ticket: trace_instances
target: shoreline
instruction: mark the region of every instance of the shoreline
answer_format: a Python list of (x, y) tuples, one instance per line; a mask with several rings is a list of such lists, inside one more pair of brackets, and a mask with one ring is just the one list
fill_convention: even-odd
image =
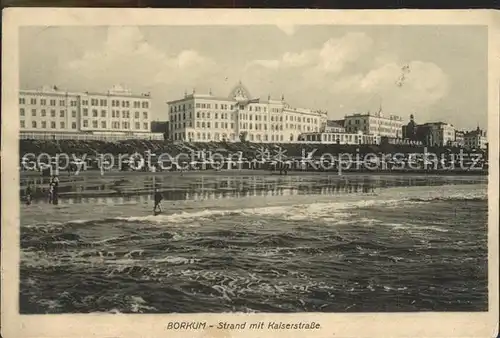
[[(98, 170), (90, 170), (82, 171), (76, 175), (74, 174), (69, 175), (64, 171), (59, 172), (59, 177), (75, 177), (80, 176), (85, 177), (108, 176), (112, 177), (133, 176), (228, 176), (280, 176), (284, 177), (289, 176), (336, 176), (340, 177), (344, 176), (409, 176), (407, 175), (430, 176), (464, 176), (468, 177), (473, 176), (488, 176), (488, 170), (415, 170), (385, 170), (381, 171), (361, 170), (344, 170), (340, 173), (334, 170), (326, 171), (304, 171), (294, 170), (290, 171), (286, 174), (280, 175), (279, 172), (273, 172), (268, 170), (256, 169), (233, 169), (229, 170), (201, 170), (181, 171), (162, 171), (158, 172), (142, 171), (121, 171), (113, 170), (102, 173)], [(48, 178), (51, 176), (44, 176), (41, 172), (35, 171), (23, 171), (19, 170), (21, 178), (27, 177)]]

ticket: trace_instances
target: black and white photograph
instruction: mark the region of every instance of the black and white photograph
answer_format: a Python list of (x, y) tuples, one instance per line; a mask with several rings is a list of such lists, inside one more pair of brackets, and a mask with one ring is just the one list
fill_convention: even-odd
[[(498, 165), (498, 137), (489, 117), (488, 25), (420, 25), (308, 23), (218, 24), (194, 24), (186, 12), (186, 24), (78, 25), (29, 25), (18, 27), (18, 62), (15, 110), (3, 111), (3, 119), (16, 120), (18, 151), (17, 165), (19, 222), (18, 309), (20, 315), (232, 314), (355, 313), (478, 313), (491, 311), (488, 249), (489, 186), (493, 167)], [(164, 321), (173, 329), (251, 330), (258, 337), (266, 330), (294, 330), (308, 336), (323, 323), (306, 316), (299, 321), (224, 321)]]

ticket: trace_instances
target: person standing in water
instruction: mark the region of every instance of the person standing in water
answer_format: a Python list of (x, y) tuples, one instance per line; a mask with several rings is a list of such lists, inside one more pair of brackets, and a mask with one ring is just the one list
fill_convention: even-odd
[(59, 180), (57, 176), (53, 176), (52, 181), (51, 183), (53, 187), (52, 192), (52, 201), (54, 205), (57, 205), (58, 203), (58, 188)]
[(163, 198), (162, 194), (158, 191), (157, 187), (155, 187), (154, 190), (154, 206), (153, 213), (156, 214), (158, 208), (159, 212), (163, 212), (162, 211), (160, 204)]
[(51, 181), (49, 185), (48, 198), (48, 203), (51, 204), (52, 204), (53, 198), (53, 190), (54, 190), (53, 188), (54, 186), (52, 182)]
[(25, 192), (26, 200), (26, 204), (29, 205), (31, 204), (32, 198), (32, 192), (31, 183), (28, 183)]

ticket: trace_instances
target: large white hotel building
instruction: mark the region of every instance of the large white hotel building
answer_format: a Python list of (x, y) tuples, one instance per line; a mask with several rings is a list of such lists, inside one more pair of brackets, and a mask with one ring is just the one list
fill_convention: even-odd
[(239, 141), (242, 136), (249, 142), (277, 142), (286, 143), (298, 141), (301, 134), (308, 132), (319, 132), (326, 124), (327, 116), (326, 112), (315, 111), (310, 109), (292, 108), (284, 100), (284, 96), (280, 100), (253, 98), (245, 87), (240, 82), (230, 93), (228, 97), (213, 96), (211, 92), (207, 94), (186, 93), (183, 98), (168, 102), (169, 110), (170, 134), (173, 141), (207, 142), (214, 141), (227, 141), (232, 142)]
[(115, 86), (105, 93), (83, 92), (71, 92), (60, 90), (56, 87), (44, 87), (38, 90), (19, 90), (20, 138), (45, 139), (101, 139), (105, 140), (135, 138), (150, 138), (163, 139), (163, 135), (151, 133), (150, 123), (151, 119), (151, 100), (149, 94), (135, 94), (119, 86)]

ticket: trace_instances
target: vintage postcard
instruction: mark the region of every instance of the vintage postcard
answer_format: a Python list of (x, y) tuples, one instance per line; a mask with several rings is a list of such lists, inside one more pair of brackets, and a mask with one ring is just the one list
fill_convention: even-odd
[(498, 215), (500, 14), (488, 11), (404, 11), (65, 9), (9, 9), (3, 12), (2, 71), (2, 337), (494, 337), (498, 331)]

